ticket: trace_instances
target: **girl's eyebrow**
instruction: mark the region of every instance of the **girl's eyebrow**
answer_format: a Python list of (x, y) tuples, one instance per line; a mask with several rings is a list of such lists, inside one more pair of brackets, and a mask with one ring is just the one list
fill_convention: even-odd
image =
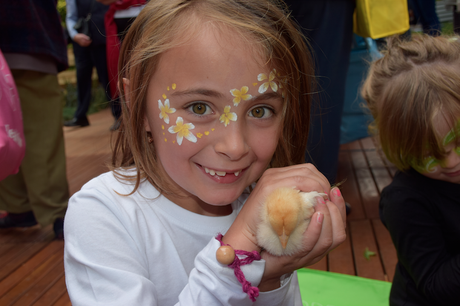
[[(190, 89), (192, 90), (176, 91), (171, 94), (172, 97), (188, 95), (202, 95), (210, 97), (220, 98), (224, 98), (224, 94), (214, 90), (204, 89)], [(260, 95), (254, 96), (249, 100), (254, 101), (267, 100), (274, 99), (282, 99), (282, 95), (280, 93), (276, 92), (267, 92)]]
[(202, 95), (206, 96), (219, 98), (223, 98), (223, 94), (217, 91), (206, 89), (190, 89), (192, 90), (176, 91), (171, 94), (171, 96), (175, 96), (194, 95)]

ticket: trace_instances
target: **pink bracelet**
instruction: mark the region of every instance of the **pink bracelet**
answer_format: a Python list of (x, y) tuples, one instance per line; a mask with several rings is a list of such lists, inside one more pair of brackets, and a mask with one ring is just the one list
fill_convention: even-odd
[[(261, 258), (260, 254), (257, 251), (249, 252), (241, 250), (235, 250), (229, 245), (222, 242), (223, 235), (219, 233), (215, 238), (220, 242), (221, 246), (217, 251), (216, 256), (217, 260), (222, 264), (226, 264), (229, 267), (234, 269), (234, 273), (236, 277), (243, 287), (243, 292), (247, 293), (250, 299), (254, 302), (259, 295), (259, 291), (258, 287), (251, 286), (251, 283), (246, 280), (244, 275), (240, 267), (244, 265), (252, 263), (255, 260), (260, 260)], [(234, 255), (246, 255), (246, 258), (242, 259)]]

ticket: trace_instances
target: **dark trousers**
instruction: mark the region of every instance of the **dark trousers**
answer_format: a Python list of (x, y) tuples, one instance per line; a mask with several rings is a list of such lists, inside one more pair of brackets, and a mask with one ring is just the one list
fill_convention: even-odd
[(331, 184), (335, 184), (338, 164), (338, 155), (340, 147), (340, 131), (345, 95), (345, 87), (353, 36), (353, 14), (356, 2), (352, 0), (286, 0), (293, 16), (299, 24), (310, 45), (315, 62), (315, 73), (318, 85), (318, 94), (314, 96), (313, 102), (307, 151), (305, 155), (305, 161), (312, 163), (326, 176)]
[(82, 47), (73, 41), (73, 49), (75, 57), (75, 62), (77, 78), (77, 92), (78, 106), (73, 118), (80, 120), (85, 118), (89, 108), (91, 100), (92, 78), (93, 67), (96, 67), (99, 81), (106, 93), (107, 101), (111, 101), (108, 83), (108, 76), (106, 54), (106, 45), (91, 45), (87, 47)]
[(441, 24), (438, 18), (436, 11), (436, 0), (408, 0), (408, 5), (410, 9), (412, 9), (415, 17), (422, 25), (423, 31), (428, 34), (434, 36), (440, 35), (441, 31)]

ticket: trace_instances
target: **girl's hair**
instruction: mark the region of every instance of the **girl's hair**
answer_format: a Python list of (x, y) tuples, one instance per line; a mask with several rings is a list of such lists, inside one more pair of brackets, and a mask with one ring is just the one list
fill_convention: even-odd
[[(387, 48), (382, 58), (372, 63), (361, 91), (375, 120), (369, 128), (378, 135), (383, 150), (389, 160), (399, 169), (403, 171), (408, 169), (412, 166), (422, 166), (422, 162), (427, 153), (441, 160), (446, 153), (440, 140), (436, 133), (435, 118), (440, 114), (453, 128), (458, 120), (460, 113), (460, 39), (456, 36), (450, 37), (442, 36), (434, 37), (426, 35), (413, 35), (412, 40), (403, 42), (398, 36), (387, 38)], [(457, 140), (460, 135), (456, 132)]]
[[(269, 167), (280, 167), (303, 162), (309, 126), (310, 106), (310, 94), (313, 90), (314, 80), (312, 62), (302, 34), (286, 14), (287, 9), (284, 3), (271, 0), (157, 0), (149, 2), (133, 23), (123, 41), (120, 54), (118, 86), (121, 92), (122, 104), (122, 122), (114, 147), (111, 166), (119, 178), (136, 182), (133, 192), (138, 188), (141, 179), (146, 179), (162, 193), (172, 193), (172, 186), (168, 186), (160, 170), (154, 144), (149, 144), (144, 125), (144, 117), (146, 113), (146, 98), (148, 84), (156, 69), (163, 53), (175, 47), (192, 42), (195, 36), (206, 23), (221, 31), (232, 30), (239, 34), (243, 43), (260, 56), (261, 63), (269, 65), (280, 73), (277, 80), (282, 84), (285, 101), (279, 142)], [(134, 165), (137, 171), (136, 175), (127, 175), (115, 169), (132, 168)], [(125, 93), (123, 87), (123, 77), (129, 80), (129, 92)]]

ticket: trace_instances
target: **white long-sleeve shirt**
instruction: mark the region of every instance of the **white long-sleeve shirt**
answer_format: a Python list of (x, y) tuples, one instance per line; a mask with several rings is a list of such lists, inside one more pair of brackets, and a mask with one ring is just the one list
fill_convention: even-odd
[[(214, 237), (220, 232), (225, 233), (235, 219), (248, 195), (243, 195), (232, 204), (233, 214), (221, 217), (212, 217), (196, 214), (182, 208), (160, 195), (156, 189), (145, 180), (134, 194), (127, 196), (133, 189), (132, 185), (119, 182), (112, 173), (108, 172), (90, 181), (71, 198), (65, 219), (65, 253), (64, 258), (67, 289), (73, 305), (235, 305), (253, 305), (251, 301), (236, 278), (232, 269), (217, 262), (215, 253), (220, 244)], [(302, 305), (296, 272), (277, 289), (269, 292), (261, 292), (254, 305)], [(265, 266), (265, 260), (260, 260), (241, 267), (247, 280), (254, 286), (259, 285)]]

